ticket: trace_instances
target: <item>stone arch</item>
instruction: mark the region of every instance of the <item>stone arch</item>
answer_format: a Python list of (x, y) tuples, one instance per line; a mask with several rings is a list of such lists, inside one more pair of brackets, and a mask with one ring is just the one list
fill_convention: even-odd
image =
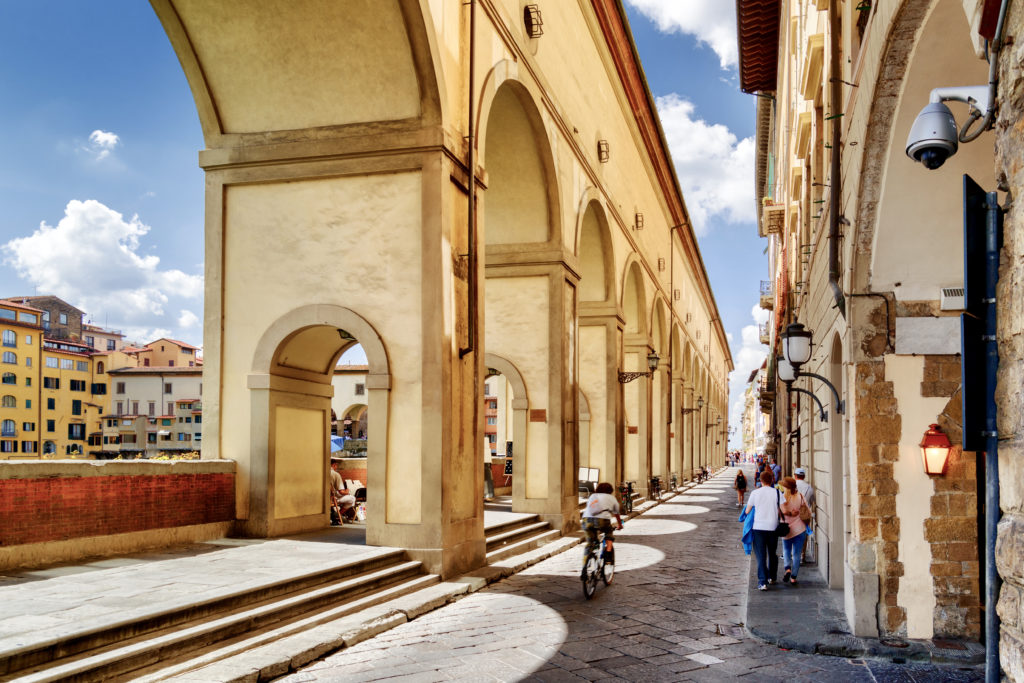
[[(390, 380), (388, 356), (380, 336), (369, 322), (353, 310), (333, 304), (310, 304), (290, 311), (270, 324), (255, 347), (249, 378), (251, 423), (251, 459), (249, 465), (249, 499), (242, 526), (245, 533), (268, 537), (323, 526), (327, 519), (327, 483), (329, 455), (331, 381), (338, 358), (352, 345), (361, 343), (368, 362), (366, 385), (368, 410), (374, 415), (367, 436), (367, 486), (374, 494), (368, 497), (369, 516), (367, 530), (367, 542), (380, 536), (386, 523), (401, 521), (401, 513), (390, 500), (385, 482), (389, 465), (388, 416)], [(417, 498), (421, 492), (407, 485), (406, 494)]]
[(487, 190), (484, 194), (485, 210), (484, 238), (489, 251), (500, 251), (507, 245), (545, 243), (557, 244), (561, 242), (559, 226), (559, 196), (552, 150), (535, 98), (522, 82), (510, 78), (503, 81), (487, 100), (487, 109), (479, 145), (481, 163), (487, 170), (489, 181)]
[(527, 452), (530, 447), (528, 425), (529, 396), (524, 378), (516, 366), (504, 357), (489, 352), (484, 355), (485, 365), (501, 374), (510, 385), (514, 397), (511, 406), (513, 414), (513, 436), (512, 443), (513, 475), (512, 484), (514, 501), (524, 499), (526, 495), (525, 480), (522, 475), (525, 471)]
[(606, 213), (602, 204), (596, 197), (596, 191), (591, 188), (585, 193), (578, 212), (575, 251), (579, 259), (580, 281), (579, 296), (580, 302), (597, 302), (604, 303), (613, 302), (614, 280), (614, 251)]
[[(295, 139), (294, 131), (385, 121), (398, 127), (435, 125), (443, 120), (441, 91), (443, 87), (437, 41), (425, 0), (361, 0), (343, 3), (326, 3), (309, 0), (271, 3), (261, 12), (242, 2), (206, 3), (177, 0), (154, 0), (153, 6), (179, 58), (193, 94), (207, 147), (218, 147), (225, 136), (281, 131), (281, 137)], [(385, 90), (377, 86), (386, 79), (390, 86)]]
[[(975, 58), (967, 22), (960, 0), (906, 0), (893, 17), (875, 85), (864, 148), (864, 157), (851, 253), (853, 278), (852, 287), (855, 291), (895, 291), (897, 298), (908, 300), (938, 299), (938, 286), (962, 282), (962, 250), (947, 245), (961, 243), (961, 175), (967, 171), (984, 186), (994, 186), (991, 146), (980, 140), (965, 145), (938, 170), (928, 172), (905, 156), (904, 146), (912, 121), (925, 104), (931, 88), (965, 83), (985, 83), (988, 77), (985, 63)], [(917, 225), (928, 224), (930, 231), (940, 230), (935, 238), (924, 242), (911, 237)], [(966, 104), (948, 103), (960, 124), (965, 118)], [(909, 264), (906, 259), (897, 259), (896, 254), (905, 254), (912, 239), (912, 250), (921, 256)], [(923, 203), (919, 200), (923, 195), (935, 200)]]
[(647, 314), (645, 285), (639, 258), (636, 254), (632, 253), (628, 258), (625, 266), (620, 302), (626, 323), (625, 330), (627, 334), (647, 335)]

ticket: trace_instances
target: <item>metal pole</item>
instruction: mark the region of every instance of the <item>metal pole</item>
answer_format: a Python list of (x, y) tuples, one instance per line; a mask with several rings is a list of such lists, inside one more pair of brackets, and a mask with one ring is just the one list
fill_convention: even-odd
[(985, 245), (985, 299), (984, 336), (986, 383), (985, 435), (986, 449), (985, 488), (985, 611), (986, 683), (998, 683), (1000, 679), (999, 648), (999, 633), (1000, 623), (997, 611), (997, 603), (1000, 581), (996, 566), (996, 540), (1000, 516), (999, 487), (997, 412), (995, 400), (995, 391), (999, 361), (996, 335), (997, 329), (996, 295), (999, 272), (999, 252), (1002, 240), (1001, 229), (1001, 208), (998, 204), (998, 192), (989, 192), (987, 196), (986, 238)]

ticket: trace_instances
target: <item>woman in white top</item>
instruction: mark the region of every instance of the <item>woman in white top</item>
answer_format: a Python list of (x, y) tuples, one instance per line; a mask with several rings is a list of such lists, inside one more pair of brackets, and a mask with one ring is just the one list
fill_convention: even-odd
[(757, 559), (758, 590), (767, 590), (767, 586), (776, 582), (778, 566), (778, 539), (776, 532), (780, 519), (780, 505), (782, 501), (781, 493), (773, 487), (774, 475), (767, 467), (761, 474), (760, 480), (763, 485), (750, 493), (745, 514), (755, 513), (752, 529), (753, 550)]

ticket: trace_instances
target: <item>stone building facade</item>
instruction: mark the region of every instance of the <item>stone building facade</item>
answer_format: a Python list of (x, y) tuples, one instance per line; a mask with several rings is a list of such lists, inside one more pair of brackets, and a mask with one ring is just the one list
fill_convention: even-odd
[[(965, 173), (988, 192), (999, 188), (1017, 197), (1021, 179), (1021, 58), (1014, 40), (1022, 11), (1012, 3), (999, 62), (1002, 66), (997, 126), (959, 149), (939, 170), (928, 170), (905, 155), (905, 143), (912, 124), (934, 88), (988, 83), (983, 40), (1001, 3), (969, 0), (894, 0), (864, 3), (817, 0), (740, 0), (741, 86), (759, 94), (757, 191), (762, 235), (770, 240), (775, 298), (768, 342), (772, 350), (763, 402), (773, 417), (776, 448), (788, 467), (805, 466), (818, 493), (818, 556), (832, 587), (844, 589), (847, 616), (856, 634), (916, 638), (983, 638), (985, 580), (981, 570), (984, 553), (984, 457), (962, 449), (960, 316), (963, 307), (951, 298), (964, 282), (963, 202)], [(1014, 267), (1019, 247), (1013, 208), (1006, 218), (1004, 255), (1000, 286), (1000, 410), (1002, 523), (999, 535), (999, 570), (1005, 581), (1001, 603), (1003, 671), (1020, 681), (1021, 474), (1001, 450), (1013, 451), (1019, 400), (1013, 375), (1019, 363), (1020, 299)], [(828, 422), (821, 421), (814, 401), (776, 380), (781, 334), (795, 321), (813, 331), (813, 354), (802, 370), (815, 373), (835, 387), (835, 394), (818, 378), (800, 377), (790, 386), (812, 392), (828, 411)], [(925, 474), (918, 444), (931, 423), (938, 423), (954, 444), (943, 475)], [(959, 126), (967, 117), (967, 105), (949, 103)]]

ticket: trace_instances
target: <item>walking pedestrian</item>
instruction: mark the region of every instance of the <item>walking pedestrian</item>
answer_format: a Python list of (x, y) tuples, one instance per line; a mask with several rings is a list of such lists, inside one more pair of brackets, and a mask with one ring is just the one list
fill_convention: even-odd
[(781, 466), (777, 462), (775, 458), (772, 458), (771, 462), (770, 469), (774, 476), (774, 480), (772, 483), (772, 485), (778, 484), (781, 479)]
[(805, 480), (806, 474), (805, 468), (800, 467), (795, 470), (796, 485), (798, 492), (803, 495), (809, 509), (813, 512), (815, 505), (815, 497), (814, 488)]
[(781, 494), (772, 487), (773, 475), (767, 468), (761, 475), (762, 486), (752, 492), (745, 510), (746, 515), (754, 512), (752, 531), (753, 548), (757, 561), (758, 589), (764, 591), (771, 584), (775, 584), (778, 567), (778, 558), (777, 554), (778, 540), (776, 532), (780, 519)]
[(785, 490), (783, 502), (780, 509), (783, 514), (785, 522), (789, 524), (789, 534), (783, 538), (783, 556), (785, 573), (782, 582), (796, 586), (804, 544), (808, 534), (808, 530), (804, 521), (801, 517), (801, 511), (806, 505), (806, 501), (801, 493), (797, 489), (797, 481), (792, 477), (787, 477), (782, 480), (782, 485)]
[(747, 486), (747, 482), (743, 471), (741, 468), (738, 472), (734, 482), (733, 488), (737, 491), (738, 499), (737, 507), (742, 507)]

